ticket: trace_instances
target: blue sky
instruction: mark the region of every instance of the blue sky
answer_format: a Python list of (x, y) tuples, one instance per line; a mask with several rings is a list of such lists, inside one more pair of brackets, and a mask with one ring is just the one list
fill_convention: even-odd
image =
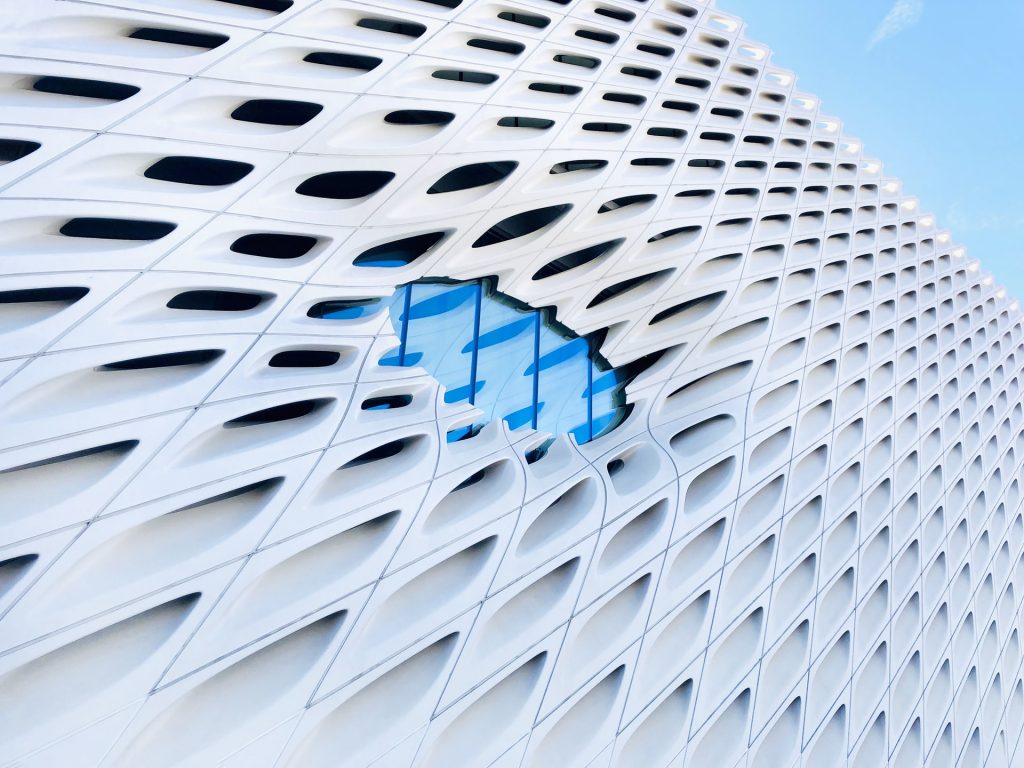
[(1024, 299), (1024, 266), (1020, 254), (1024, 240), (1024, 181), (1020, 177), (1024, 124), (1019, 33), (1024, 26), (1024, 1), (993, 0), (965, 5), (943, 0), (717, 0), (718, 7), (747, 21), (746, 37), (765, 43), (774, 52), (772, 62), (797, 74), (798, 88), (821, 97), (823, 113), (841, 118), (846, 134), (863, 140), (867, 153), (883, 161), (886, 174), (901, 177), (905, 193), (919, 197), (923, 210), (935, 213), (939, 225), (950, 229), (954, 238), (1018, 299)]

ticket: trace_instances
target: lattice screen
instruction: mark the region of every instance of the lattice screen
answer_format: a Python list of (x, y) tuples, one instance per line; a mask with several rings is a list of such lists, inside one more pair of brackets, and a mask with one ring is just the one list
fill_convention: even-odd
[[(354, 766), (709, 767), (1018, 765), (1024, 703), (1020, 629), (1024, 533), (1020, 492), (1022, 328), (1017, 307), (794, 82), (729, 14), (696, 0), (0, 0), (0, 763), (15, 766)], [(467, 402), (450, 403), (426, 369), (378, 364), (400, 347), (386, 304), (398, 287), (423, 278), (492, 279), (500, 291), (600, 345), (600, 355), (630, 373), (625, 421), (588, 443), (488, 421)]]

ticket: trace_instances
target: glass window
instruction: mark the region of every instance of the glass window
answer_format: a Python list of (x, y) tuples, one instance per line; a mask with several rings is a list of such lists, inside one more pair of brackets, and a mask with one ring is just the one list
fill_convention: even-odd
[[(582, 444), (614, 428), (625, 413), (624, 387), (630, 377), (621, 369), (613, 369), (591, 349), (591, 343), (550, 320), (547, 312), (535, 310), (495, 291), (488, 281), (457, 282), (421, 281), (401, 287), (390, 300), (389, 309), (400, 347), (380, 361), (382, 365), (422, 366), (446, 387), (445, 400), (450, 403), (467, 402), (483, 412), (486, 419), (503, 418), (512, 429), (530, 427), (556, 434), (570, 433)], [(448, 440), (457, 440), (475, 433), (473, 426), (451, 433)]]

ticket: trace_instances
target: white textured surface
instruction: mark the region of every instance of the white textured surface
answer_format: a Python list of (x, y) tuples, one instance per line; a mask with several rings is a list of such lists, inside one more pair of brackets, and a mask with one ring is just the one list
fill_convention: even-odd
[[(806, 96), (730, 16), (694, 0), (269, 1), (280, 13), (216, 0), (1, 1), (0, 138), (38, 142), (40, 148), (0, 167), (0, 761), (17, 766), (647, 766), (1018, 765), (1024, 701), (1019, 624), (1024, 572), (1020, 482), (1022, 332), (1016, 305)], [(396, 285), (428, 275), (465, 279), (497, 274), (500, 290), (536, 307), (556, 305), (559, 320), (581, 334), (611, 327), (603, 352), (615, 365), (668, 349), (628, 390), (635, 410), (618, 430), (578, 448), (562, 435), (544, 459), (528, 465), (523, 455), (546, 437), (493, 422), (473, 439), (447, 445), (444, 434), (473, 420), (473, 413), (447, 405), (425, 371), (376, 365), (396, 343), (386, 310), (352, 322), (307, 317), (317, 301), (391, 295)], [(252, 171), (234, 183), (205, 188), (144, 177), (147, 167), (174, 154), (251, 163)], [(296, 186), (315, 174), (359, 169), (396, 174), (378, 193), (351, 201), (297, 195)], [(408, 268), (356, 268), (351, 261), (370, 246), (443, 228), (447, 239)], [(60, 235), (67, 221), (88, 216), (174, 223), (174, 231), (153, 240), (111, 240)], [(307, 101), (324, 108), (304, 126), (271, 126), (230, 119), (236, 106), (253, 98)], [(568, 202), (574, 207), (550, 227), (500, 245), (470, 247), (494, 223), (517, 213)], [(486, 188), (426, 195), (444, 173), (473, 162), (517, 160), (512, 175)], [(230, 251), (236, 238), (266, 231), (316, 237), (309, 253), (286, 261)], [(139, 92), (120, 101), (33, 91), (40, 76), (132, 84)], [(257, 307), (232, 313), (167, 308), (174, 296), (199, 289), (257, 294)], [(626, 242), (603, 259), (543, 281), (530, 277), (551, 260), (616, 237)], [(128, 37), (139, 28), (224, 35), (212, 49)], [(310, 349), (340, 353), (328, 368), (268, 367), (277, 352)], [(224, 426), (247, 413), (312, 400), (309, 414), (271, 423)], [(212, 351), (170, 367), (109, 370), (102, 365), (195, 349)], [(446, 126), (391, 125), (383, 117), (403, 108), (452, 113)], [(314, 50), (380, 59), (370, 72), (304, 62)], [(657, 279), (588, 310), (600, 289), (665, 269)], [(418, 38), (357, 26), (367, 17), (423, 25)], [(365, 398), (412, 393), (412, 405), (393, 411), (361, 411)], [(496, 74), (491, 85), (431, 78), (443, 68)], [(393, 440), (401, 452), (357, 467), (346, 463)], [(503, 116), (554, 120), (550, 129), (498, 127)], [(604, 168), (553, 175), (557, 163), (606, 159)], [(519, 54), (466, 45), (472, 38), (522, 43)], [(637, 193), (656, 198), (598, 215), (601, 204)], [(487, 466), (468, 503), (452, 489)], [(528, 89), (536, 82), (579, 86), (574, 95)], [(500, 13), (547, 17), (543, 28), (500, 18)], [(652, 327), (654, 314), (692, 300), (686, 311)], [(593, 57), (593, 69), (554, 61), (562, 55)], [(621, 124), (622, 133), (588, 130), (593, 122)], [(644, 97), (641, 104), (605, 99), (608, 92)]]

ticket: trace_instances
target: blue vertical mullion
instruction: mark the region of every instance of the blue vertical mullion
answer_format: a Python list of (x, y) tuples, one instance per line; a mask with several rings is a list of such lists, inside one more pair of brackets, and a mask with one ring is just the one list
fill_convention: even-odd
[(538, 428), (539, 407), (540, 343), (541, 317), (542, 312), (538, 311), (535, 314), (534, 340), (533, 351), (533, 366), (534, 370), (532, 400), (533, 409), (531, 425), (534, 430)]
[(594, 439), (593, 420), (593, 362), (590, 356), (588, 346), (587, 365), (587, 413), (588, 435), (588, 442)]
[(408, 330), (410, 322), (411, 298), (412, 284), (410, 283), (405, 286), (405, 293), (403, 305), (402, 327), (400, 337), (399, 366), (404, 366), (408, 336)]
[(481, 322), (483, 283), (478, 281), (475, 302), (473, 333), (471, 356), (469, 404), (475, 405), (477, 385), (480, 330)]

